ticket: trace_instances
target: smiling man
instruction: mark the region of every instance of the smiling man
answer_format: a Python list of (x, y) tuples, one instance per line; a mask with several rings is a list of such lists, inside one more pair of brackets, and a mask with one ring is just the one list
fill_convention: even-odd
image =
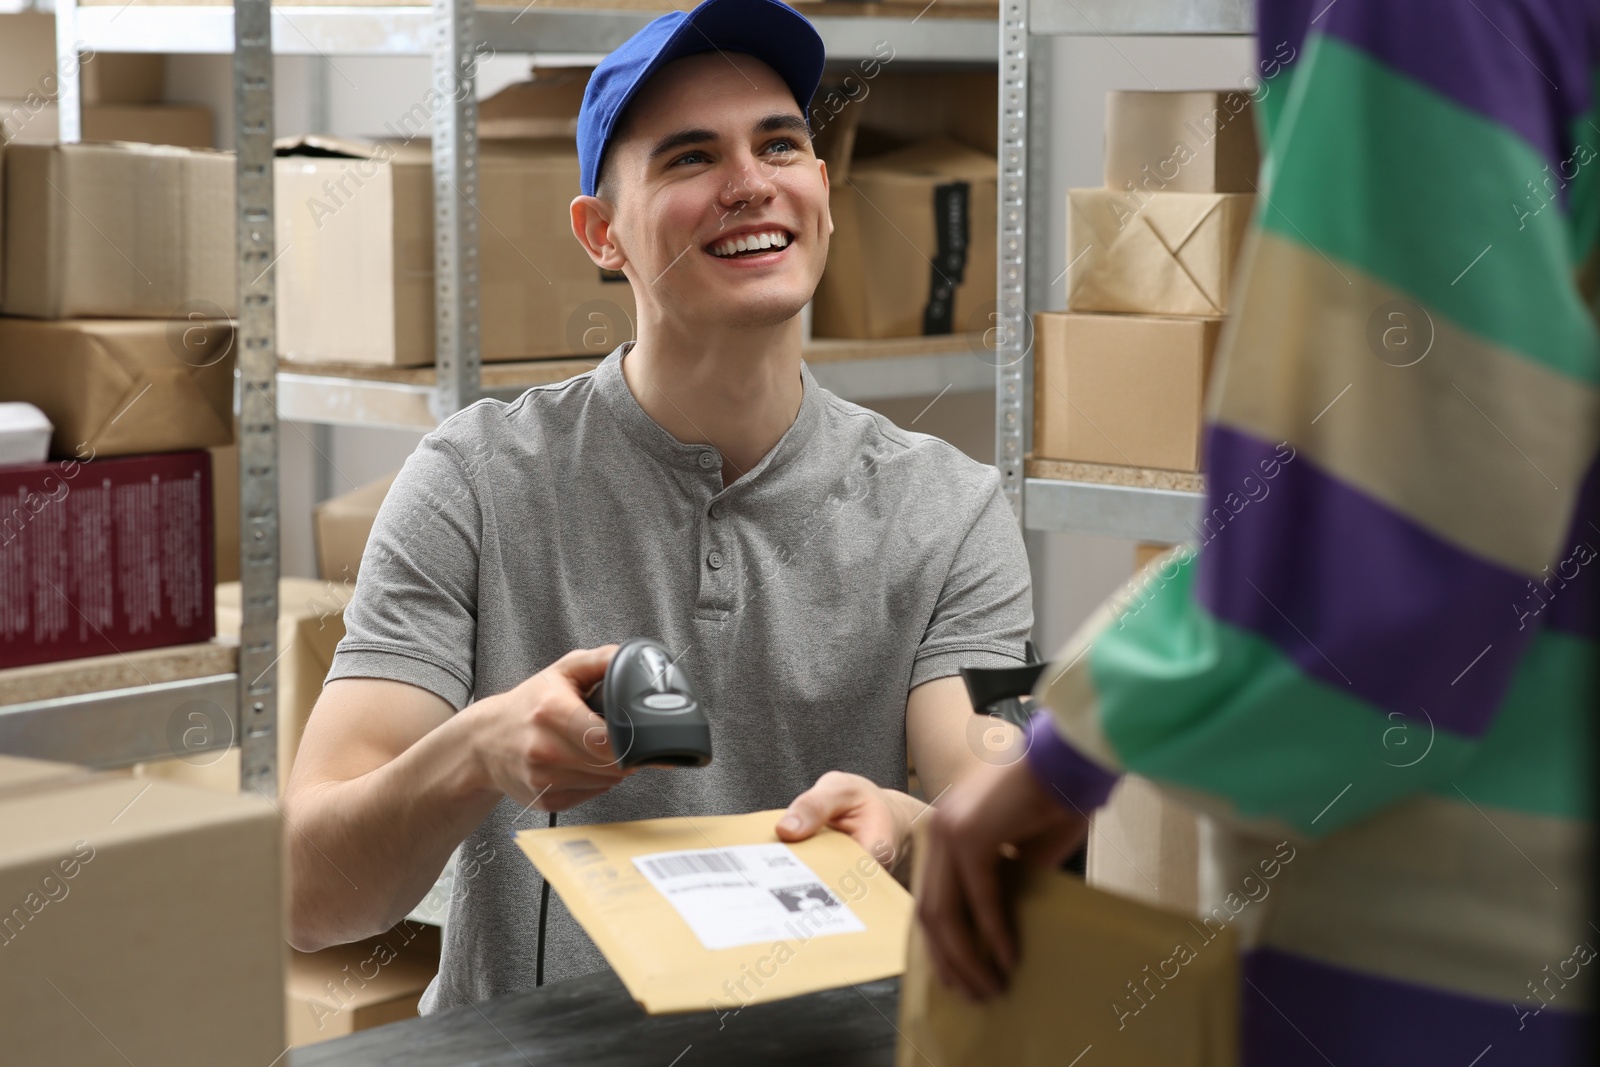
[[(460, 845), (439, 977), (422, 1002), (426, 1012), (604, 968), (602, 957), (555, 897), (539, 944), (540, 877), (511, 845), (511, 834), (561, 810), (566, 824), (788, 808), (776, 832), (795, 841), (828, 824), (849, 833), (887, 865), (902, 865), (909, 828), (924, 805), (905, 793), (908, 750), (931, 797), (982, 764), (966, 740), (972, 714), (957, 669), (1020, 663), (1032, 622), (1027, 557), (993, 469), (820, 389), (802, 361), (800, 317), (826, 262), (830, 229), (827, 171), (810, 144), (805, 110), (822, 74), (823, 44), (802, 16), (774, 0), (715, 0), (656, 20), (606, 59), (591, 78), (578, 124), (582, 192), (571, 204), (573, 232), (599, 266), (624, 272), (636, 293), (639, 333), (593, 371), (505, 402), (479, 401), (426, 437), (395, 482), (376, 521), (327, 686), (308, 725), (285, 797), (292, 863), (291, 942), (307, 950), (375, 934), (406, 915)], [(696, 683), (712, 724), (715, 761), (707, 768), (621, 770), (582, 694), (600, 680), (617, 642), (636, 635), (661, 640)]]

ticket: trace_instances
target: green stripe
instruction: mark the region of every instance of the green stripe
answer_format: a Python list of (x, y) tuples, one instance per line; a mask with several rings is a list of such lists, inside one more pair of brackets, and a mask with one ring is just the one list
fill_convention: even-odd
[[(1572, 281), (1573, 245), (1567, 219), (1553, 206), (1536, 213), (1516, 194), (1544, 176), (1544, 160), (1514, 133), (1397, 73), (1337, 39), (1318, 34), (1308, 41), (1271, 154), (1258, 223), (1289, 239), (1310, 245), (1326, 259), (1350, 264), (1415, 297), (1434, 314), (1582, 382), (1600, 382), (1600, 340)], [(1516, 203), (1531, 214), (1519, 218)]]
[[(1477, 757), (1453, 782), (1474, 802), (1544, 816), (1583, 818), (1590, 812), (1593, 746), (1590, 715), (1600, 691), (1597, 681), (1597, 649), (1591, 641), (1545, 629), (1536, 637), (1520, 663), (1498, 717), (1482, 739)], [(1435, 790), (1441, 795), (1459, 801), (1460, 795), (1449, 783)]]
[(1600, 238), (1600, 70), (1596, 70), (1592, 78), (1591, 103), (1589, 110), (1575, 121), (1570, 132), (1570, 140), (1576, 146), (1570, 162), (1563, 160), (1557, 165), (1563, 172), (1561, 176), (1572, 178), (1567, 192), (1573, 238), (1573, 264), (1582, 263), (1593, 251)]
[(1307, 677), (1265, 640), (1210, 616), (1189, 594), (1195, 566), (1192, 561), (1138, 607), (1124, 614), (1095, 640), (1088, 657), (1102, 729), (1122, 765), (1131, 772), (1223, 797), (1244, 817), (1280, 819), (1318, 837), (1418, 792), (1455, 795), (1451, 782), (1459, 783), (1476, 802), (1543, 815), (1577, 817), (1584, 811), (1586, 735), (1577, 724), (1593, 695), (1592, 674), (1586, 690), (1576, 680), (1582, 655), (1556, 636), (1542, 636), (1522, 666), (1502, 717), (1481, 742), (1383, 713), (1369, 704)]

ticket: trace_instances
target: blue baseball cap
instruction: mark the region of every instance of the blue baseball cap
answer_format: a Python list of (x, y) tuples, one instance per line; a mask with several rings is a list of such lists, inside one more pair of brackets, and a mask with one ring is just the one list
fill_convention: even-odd
[(594, 196), (602, 161), (618, 120), (641, 87), (667, 62), (712, 50), (744, 53), (765, 62), (787, 83), (805, 117), (822, 74), (825, 57), (823, 42), (810, 21), (780, 0), (706, 0), (690, 12), (675, 11), (655, 19), (603, 59), (588, 81), (578, 119), (577, 138), (582, 193)]

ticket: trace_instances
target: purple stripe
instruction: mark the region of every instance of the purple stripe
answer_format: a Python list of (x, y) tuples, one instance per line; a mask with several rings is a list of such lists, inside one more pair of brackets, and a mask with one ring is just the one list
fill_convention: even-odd
[[(1442, 95), (1511, 129), (1529, 142), (1555, 172), (1573, 153), (1572, 124), (1592, 107), (1592, 68), (1600, 58), (1600, 8), (1590, 0), (1373, 0), (1341, 0), (1323, 12), (1324, 0), (1309, 17), (1318, 19), (1308, 30), (1333, 35)], [(1298, 12), (1305, 6), (1296, 0), (1290, 6)], [(1537, 184), (1542, 175), (1529, 174)]]
[(1591, 463), (1583, 483), (1563, 555), (1546, 573), (1549, 577), (1541, 583), (1543, 589), (1537, 595), (1550, 601), (1541, 619), (1548, 628), (1591, 640), (1600, 640), (1600, 458)]
[(1075, 807), (1080, 814), (1087, 815), (1103, 805), (1119, 777), (1083, 756), (1077, 749), (1061, 738), (1048, 711), (1039, 709), (1031, 716), (1027, 734), (1027, 759), (1029, 767), (1038, 782), (1058, 805)]
[[(1520, 624), (1517, 607), (1528, 595), (1528, 579), (1441, 540), (1398, 513), (1327, 474), (1303, 455), (1282, 462), (1284, 452), (1240, 431), (1218, 425), (1208, 429), (1208, 514), (1202, 527), (1196, 597), (1214, 616), (1272, 642), (1306, 674), (1386, 711), (1416, 717), (1420, 708), (1438, 726), (1466, 735), (1481, 735), (1496, 713), (1535, 626)], [(1462, 484), (1460, 493), (1481, 492), (1477, 486)]]
[(1272, 949), (1257, 949), (1243, 959), (1241, 1067), (1416, 1067), (1434, 1065), (1494, 1067), (1564, 1067), (1586, 1061), (1579, 1058), (1591, 1038), (1583, 992), (1574, 987), (1564, 991), (1569, 1001), (1563, 1005), (1558, 981), (1550, 983), (1549, 1006), (1532, 996), (1515, 1004), (1475, 998), (1319, 963)]

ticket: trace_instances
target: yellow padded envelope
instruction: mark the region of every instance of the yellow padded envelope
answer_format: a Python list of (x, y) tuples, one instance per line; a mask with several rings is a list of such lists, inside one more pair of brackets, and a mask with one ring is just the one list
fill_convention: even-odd
[(520, 831), (515, 840), (546, 878), (645, 1011), (651, 1014), (708, 1010), (723, 1011), (904, 973), (912, 904), (909, 893), (849, 836), (829, 829), (795, 845), (779, 842), (774, 832), (781, 810), (727, 816), (662, 819)]

